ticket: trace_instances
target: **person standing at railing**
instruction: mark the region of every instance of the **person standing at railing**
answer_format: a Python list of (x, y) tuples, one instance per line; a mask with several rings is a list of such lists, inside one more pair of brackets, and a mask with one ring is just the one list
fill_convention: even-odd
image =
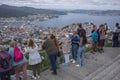
[(69, 56), (71, 55), (69, 54), (70, 52), (69, 39), (68, 41), (69, 37), (68, 39), (69, 36), (65, 35), (64, 36), (62, 39), (62, 50), (64, 58), (64, 62), (63, 65), (65, 66), (69, 65), (70, 60)]
[(40, 67), (39, 66), (42, 60), (40, 54), (39, 53), (39, 49), (37, 45), (37, 44), (34, 43), (32, 39), (28, 39), (27, 44), (27, 48), (25, 48), (26, 55), (28, 52), (29, 56), (29, 61), (28, 59), (29, 63), (29, 64), (32, 68), (33, 74), (32, 78), (36, 80), (38, 78), (40, 78)]
[(120, 28), (119, 23), (116, 23), (114, 32), (113, 33), (113, 40), (112, 38), (113, 42), (113, 47), (120, 47)]
[(87, 40), (86, 35), (84, 31), (83, 30), (80, 34), (81, 38), (80, 38), (78, 51), (77, 56), (77, 63), (79, 64), (75, 65), (78, 67), (86, 65), (85, 64), (84, 56), (85, 54), (85, 46), (87, 42)]
[(57, 75), (57, 67), (56, 63), (58, 51), (58, 49), (53, 41), (50, 37), (50, 34), (47, 39), (45, 41), (42, 46), (43, 49), (46, 50), (47, 53), (49, 57), (51, 65), (53, 71), (52, 74)]
[(120, 47), (120, 27), (118, 23), (118, 29), (117, 27), (116, 31), (118, 34), (118, 47)]
[(61, 54), (62, 54), (60, 50), (60, 46), (58, 42), (58, 40), (57, 40), (55, 35), (51, 34), (50, 37), (52, 39), (58, 50), (57, 56), (57, 60), (56, 65), (57, 63), (57, 68), (59, 68), (60, 62), (60, 58)]
[(96, 25), (93, 25), (92, 36), (92, 48), (91, 53), (93, 53), (94, 54), (97, 50), (98, 38), (97, 28)]
[(4, 45), (0, 45), (0, 80), (11, 80), (11, 76), (10, 78), (11, 74), (11, 68), (12, 70), (11, 61), (10, 63), (11, 59), (10, 56), (3, 46)]
[(98, 40), (99, 52), (102, 52), (100, 53), (104, 52), (103, 47), (104, 47), (105, 41), (106, 36), (105, 36), (106, 34), (105, 30), (105, 26), (102, 24), (101, 24), (98, 29), (97, 31), (98, 33)]
[(77, 59), (77, 52), (79, 45), (80, 37), (77, 33), (76, 31), (74, 32), (73, 33), (73, 34), (71, 38), (72, 50), (72, 59), (73, 57), (72, 63), (75, 63)]
[[(19, 51), (17, 50), (19, 53), (19, 58), (21, 53), (22, 55), (22, 52), (21, 47), (17, 45), (17, 42), (13, 41), (10, 42), (10, 47), (8, 53), (9, 53), (11, 57), (11, 61), (13, 68), (14, 66), (16, 76), (16, 80), (20, 80), (20, 74), (19, 73), (22, 68), (23, 76), (23, 80), (27, 80), (27, 61), (24, 55), (22, 57), (19, 61), (16, 61), (15, 56), (15, 54), (16, 50), (14, 49), (19, 49)], [(16, 58), (18, 57), (17, 55)], [(17, 54), (18, 54), (18, 53), (17, 52)]]

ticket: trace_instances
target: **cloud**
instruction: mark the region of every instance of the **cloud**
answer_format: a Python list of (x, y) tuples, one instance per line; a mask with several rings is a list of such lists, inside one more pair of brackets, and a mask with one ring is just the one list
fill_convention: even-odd
[(74, 8), (79, 8), (83, 9), (81, 8), (86, 9), (120, 9), (120, 0), (113, 0), (115, 1), (111, 0), (0, 0), (0, 4), (6, 4), (18, 6), (29, 6), (31, 7), (42, 8), (40, 7), (45, 8), (71, 8), (69, 9)]
[(120, 0), (113, 0), (115, 1), (111, 0), (93, 0), (92, 4), (93, 3), (95, 5), (109, 5), (113, 6), (120, 5)]

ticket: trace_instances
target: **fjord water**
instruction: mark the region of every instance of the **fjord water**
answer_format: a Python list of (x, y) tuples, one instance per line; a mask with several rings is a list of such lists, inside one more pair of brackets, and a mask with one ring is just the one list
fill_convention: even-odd
[(116, 16), (104, 15), (100, 16), (94, 15), (83, 14), (75, 13), (69, 13), (66, 15), (62, 15), (57, 18), (54, 18), (47, 21), (41, 21), (43, 22), (38, 21), (34, 21), (33, 23), (38, 26), (45, 27), (63, 27), (67, 25), (69, 25), (75, 23), (80, 23), (91, 22), (97, 25), (98, 26), (102, 23), (107, 23), (109, 28), (112, 30), (113, 30), (116, 22), (120, 22), (120, 16)]

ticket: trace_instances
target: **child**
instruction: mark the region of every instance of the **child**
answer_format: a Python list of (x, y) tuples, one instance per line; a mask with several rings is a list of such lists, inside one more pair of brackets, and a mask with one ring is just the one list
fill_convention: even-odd
[(62, 45), (62, 49), (65, 61), (66, 62), (62, 65), (68, 65), (70, 61), (69, 56), (70, 51), (70, 47), (68, 41), (68, 37), (67, 36), (62, 39), (63, 44)]
[(11, 80), (10, 75), (11, 66), (10, 61), (10, 55), (7, 53), (2, 45), (0, 45), (0, 80)]
[(31, 65), (33, 70), (33, 74), (32, 78), (36, 80), (38, 78), (40, 78), (40, 71), (39, 67), (40, 69), (39, 65), (41, 62), (42, 61), (40, 55), (38, 51), (39, 49), (37, 45), (36, 46), (32, 39), (28, 39), (27, 45), (29, 46), (25, 49), (25, 52), (29, 53), (29, 65)]

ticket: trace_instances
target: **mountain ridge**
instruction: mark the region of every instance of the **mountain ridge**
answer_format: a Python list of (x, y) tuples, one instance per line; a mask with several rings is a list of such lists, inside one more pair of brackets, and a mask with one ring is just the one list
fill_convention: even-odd
[(77, 10), (72, 10), (67, 12), (76, 13), (81, 13), (93, 15), (120, 15), (120, 10), (85, 10), (75, 9)]
[(38, 9), (30, 7), (25, 7), (27, 6), (21, 7), (11, 6), (3, 4), (1, 5), (0, 6), (0, 17), (19, 17), (31, 15), (40, 14), (54, 14), (63, 15), (67, 13), (64, 12), (55, 10), (45, 9)]

